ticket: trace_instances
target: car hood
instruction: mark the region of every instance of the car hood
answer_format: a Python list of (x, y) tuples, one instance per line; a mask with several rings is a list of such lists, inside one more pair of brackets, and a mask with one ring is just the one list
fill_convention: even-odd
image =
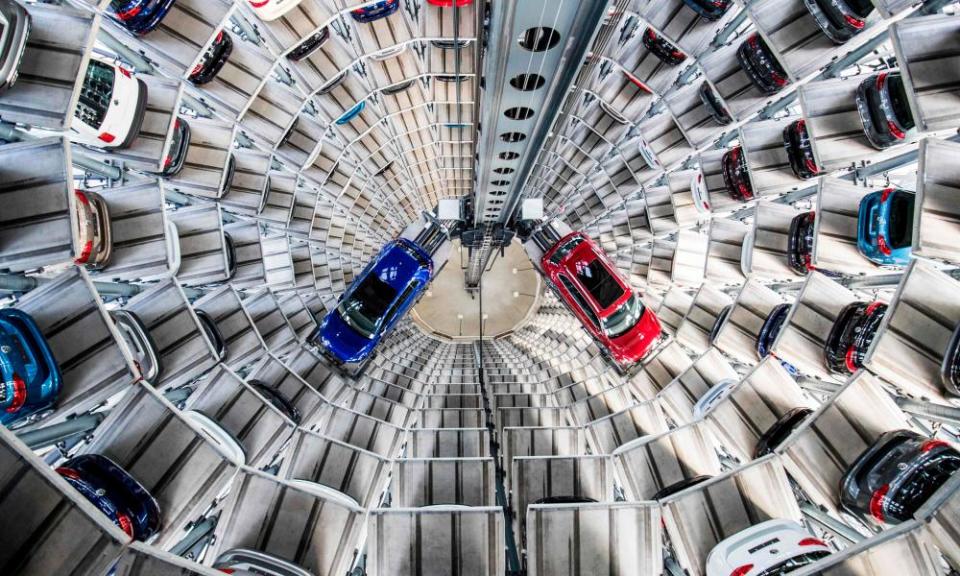
[(622, 363), (634, 363), (642, 359), (656, 342), (662, 333), (662, 329), (659, 320), (652, 310), (645, 308), (639, 320), (633, 328), (625, 334), (611, 341), (610, 350), (616, 360)]
[(326, 315), (319, 329), (318, 338), (318, 343), (339, 360), (345, 363), (362, 361), (376, 345), (377, 339), (367, 339), (352, 329), (341, 317), (337, 311), (333, 310)]

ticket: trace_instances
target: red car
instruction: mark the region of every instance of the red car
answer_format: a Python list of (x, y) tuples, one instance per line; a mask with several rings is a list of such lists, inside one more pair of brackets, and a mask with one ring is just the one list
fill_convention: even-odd
[(640, 361), (657, 342), (661, 334), (661, 326), (654, 312), (646, 308), (638, 296), (629, 286), (603, 252), (589, 237), (580, 232), (573, 232), (563, 238), (541, 257), (541, 265), (552, 287), (609, 356), (622, 368), (628, 368)]

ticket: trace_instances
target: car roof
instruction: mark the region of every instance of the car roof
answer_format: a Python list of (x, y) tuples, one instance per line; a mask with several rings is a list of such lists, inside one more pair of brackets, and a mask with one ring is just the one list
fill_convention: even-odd
[[(595, 244), (592, 239), (581, 233), (580, 234), (585, 240), (565, 256), (561, 262), (559, 267), (571, 281), (575, 283), (588, 300), (594, 312), (600, 313), (617, 306), (624, 296), (619, 297), (610, 307), (601, 309), (592, 293), (579, 281), (578, 274), (578, 268), (599, 261), (603, 266), (614, 278), (619, 286), (626, 293), (632, 292), (631, 288), (626, 284), (616, 268), (607, 258), (600, 247)], [(565, 241), (574, 238), (571, 234)]]

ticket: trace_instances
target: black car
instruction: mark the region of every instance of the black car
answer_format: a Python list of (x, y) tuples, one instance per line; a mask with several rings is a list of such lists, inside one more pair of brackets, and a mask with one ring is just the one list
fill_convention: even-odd
[(645, 31), (642, 39), (644, 46), (660, 60), (666, 64), (673, 66), (680, 64), (686, 59), (686, 55), (675, 46), (664, 38), (658, 35), (653, 29), (648, 27)]
[(227, 265), (228, 281), (234, 277), (237, 271), (237, 266), (238, 266), (235, 243), (232, 237), (228, 232), (224, 231), (225, 248), (227, 256)]
[(915, 513), (950, 477), (960, 466), (960, 453), (945, 441), (928, 438), (910, 430), (897, 430), (884, 433), (852, 464), (842, 479), (840, 489), (840, 501), (845, 508), (856, 516), (884, 525), (893, 525), (911, 519)]
[(716, 339), (720, 331), (731, 311), (733, 306), (731, 304), (724, 307), (719, 314), (709, 334), (709, 342), (712, 344)]
[(804, 0), (807, 9), (826, 36), (836, 44), (843, 44), (861, 32), (866, 27), (866, 19), (876, 9), (870, 0)]
[(737, 51), (738, 62), (753, 84), (764, 94), (771, 95), (778, 92), (789, 83), (788, 76), (762, 37), (755, 32), (741, 44)]
[(772, 453), (808, 416), (814, 412), (811, 408), (795, 408), (788, 411), (782, 416), (761, 436), (756, 445), (754, 454), (754, 458), (759, 458)]
[(759, 332), (756, 345), (758, 357), (762, 359), (768, 355), (782, 328), (791, 308), (791, 304), (786, 303), (782, 303), (773, 308), (762, 326)]
[(856, 92), (856, 104), (866, 138), (873, 147), (881, 150), (906, 140), (911, 131), (916, 127), (909, 105), (905, 86), (900, 74), (896, 72), (884, 72), (868, 78), (861, 83)]
[(809, 271), (813, 270), (812, 259), (816, 212), (812, 211), (795, 216), (791, 222), (788, 235), (787, 261), (793, 271), (800, 275), (805, 275)]
[(960, 323), (954, 331), (946, 349), (942, 363), (940, 373), (941, 382), (948, 392), (955, 395), (960, 395)]
[(812, 146), (806, 126), (805, 120), (801, 119), (791, 123), (783, 131), (783, 141), (787, 154), (791, 169), (798, 178), (807, 179), (818, 176), (820, 172), (815, 160)]
[(294, 62), (298, 62), (304, 59), (323, 46), (330, 36), (328, 27), (324, 27), (301, 42), (290, 51), (287, 55), (287, 59)]
[(708, 82), (704, 80), (699, 89), (699, 95), (703, 104), (715, 122), (721, 125), (729, 125), (733, 120), (730, 114)]
[(676, 482), (663, 488), (654, 494), (651, 499), (655, 501), (663, 499), (686, 489), (704, 482), (713, 478), (711, 475), (700, 475)]
[(200, 85), (207, 84), (215, 78), (227, 61), (233, 50), (233, 42), (230, 35), (221, 30), (202, 57), (200, 61), (191, 72), (188, 78), (190, 82), (196, 85)]
[(754, 198), (752, 186), (750, 179), (748, 166), (746, 160), (746, 156), (741, 147), (737, 146), (724, 154), (721, 160), (722, 170), (725, 185), (730, 196), (734, 199), (740, 201), (748, 201)]
[(719, 20), (728, 10), (732, 4), (732, 0), (683, 0), (685, 5), (696, 12), (700, 15), (708, 20), (713, 21)]
[(191, 132), (189, 124), (182, 118), (178, 117), (175, 122), (171, 144), (163, 165), (162, 176), (167, 177), (172, 177), (179, 173), (183, 168), (191, 140)]
[(299, 410), (294, 406), (292, 402), (288, 399), (278, 390), (269, 386), (262, 381), (253, 379), (247, 383), (263, 396), (276, 408), (297, 425), (301, 423), (301, 416)]
[(871, 303), (863, 302), (855, 302), (848, 305), (841, 311), (829, 334), (824, 347), (824, 355), (827, 366), (834, 373), (842, 375), (855, 373), (860, 367), (888, 308), (885, 303), (876, 301)]
[(206, 311), (199, 309), (195, 311), (206, 336), (217, 354), (218, 360), (222, 360), (226, 357), (227, 351), (227, 345), (216, 323), (213, 319)]

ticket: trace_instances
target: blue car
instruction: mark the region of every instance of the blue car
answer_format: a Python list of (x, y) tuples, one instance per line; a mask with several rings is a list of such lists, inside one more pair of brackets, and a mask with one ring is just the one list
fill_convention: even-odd
[(176, 0), (111, 0), (110, 7), (116, 19), (126, 30), (135, 35), (142, 36), (147, 34), (157, 28)]
[(859, 205), (857, 246), (860, 253), (873, 262), (882, 265), (904, 266), (910, 263), (912, 248), (915, 194), (901, 189), (888, 188), (882, 191), (874, 192), (863, 197)]
[(111, 460), (97, 453), (77, 456), (66, 461), (55, 470), (72, 486), (134, 540), (145, 541), (158, 532), (161, 524), (161, 514), (159, 506), (154, 498), (141, 484), (122, 468)]
[(417, 301), (433, 275), (433, 264), (431, 256), (413, 241), (402, 238), (387, 244), (380, 253), (358, 276), (341, 298), (336, 308), (327, 314), (313, 338), (327, 358), (337, 366), (354, 375), (359, 374), (381, 340)]
[(361, 23), (369, 23), (389, 16), (396, 12), (400, 6), (400, 0), (380, 0), (380, 1), (365, 7), (359, 8), (351, 11), (351, 15), (354, 20)]
[(58, 397), (62, 383), (60, 371), (51, 349), (33, 318), (25, 312), (12, 308), (0, 309), (0, 370), (3, 380), (0, 384), (0, 424), (10, 427), (16, 423), (23, 423), (31, 417), (39, 418), (44, 411), (51, 410)]
[(362, 112), (365, 108), (365, 101), (360, 101), (360, 102), (344, 113), (334, 122), (338, 125), (345, 125), (351, 121)]

